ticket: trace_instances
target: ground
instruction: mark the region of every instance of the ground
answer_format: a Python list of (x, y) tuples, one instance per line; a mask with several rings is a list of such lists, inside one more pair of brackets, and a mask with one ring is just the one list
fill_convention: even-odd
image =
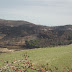
[[(4, 53), (0, 54), (0, 59), (2, 59), (2, 60), (11, 62), (15, 60), (24, 59), (24, 56), (22, 55), (27, 54), (29, 56), (29, 60), (32, 60), (32, 62), (35, 68), (37, 68), (42, 65), (46, 65), (48, 62), (49, 66), (49, 67), (53, 68), (54, 67), (58, 67), (58, 72), (62, 72), (62, 70), (66, 67), (72, 68), (72, 45), (68, 45), (66, 46), (62, 46), (47, 48), (43, 48), (35, 49), (23, 50), (10, 53)], [(4, 66), (5, 65), (3, 61), (0, 61), (0, 68)]]

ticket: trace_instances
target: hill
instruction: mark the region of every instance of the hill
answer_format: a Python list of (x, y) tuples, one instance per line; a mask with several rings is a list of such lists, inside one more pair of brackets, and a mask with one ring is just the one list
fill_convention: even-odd
[(63, 45), (67, 45), (72, 43), (72, 25), (59, 26), (51, 27), (39, 25), (34, 24), (26, 21), (22, 21), (18, 20), (19, 21), (9, 20), (4, 20), (0, 19), (0, 45), (1, 47), (14, 46), (19, 46), (25, 48), (36, 48), (43, 47), (52, 46)]

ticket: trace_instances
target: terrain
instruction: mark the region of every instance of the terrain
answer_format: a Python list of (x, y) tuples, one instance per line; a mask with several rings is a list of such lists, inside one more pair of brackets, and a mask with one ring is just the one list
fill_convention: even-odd
[(47, 26), (37, 25), (26, 21), (22, 21), (18, 20), (19, 21), (11, 20), (6, 20), (0, 19), (0, 47), (5, 48), (12, 48), (12, 46), (15, 47), (19, 47), (29, 49), (35, 48), (46, 47), (62, 45), (67, 45), (72, 43), (72, 25), (58, 26), (51, 27)]
[(72, 72), (72, 25), (58, 26), (51, 27), (47, 26), (37, 25), (26, 21), (22, 21), (18, 20), (17, 21), (13, 20), (6, 20), (0, 19), (0, 71), (5, 72), (23, 72), (21, 71), (26, 72)]
[[(12, 66), (16, 66), (16, 68), (19, 63), (19, 66), (22, 66), (20, 68), (25, 65), (24, 64), (23, 62), (18, 63), (14, 64), (11, 62), (16, 62), (17, 61), (25, 59), (24, 58), (24, 54), (27, 54), (29, 56), (28, 59), (30, 62), (31, 60), (31, 64), (32, 62), (34, 68), (39, 69), (40, 67), (44, 68), (44, 65), (48, 64), (48, 69), (52, 69), (54, 71), (46, 71), (47, 72), (72, 72), (72, 45), (69, 45), (65, 46), (61, 46), (55, 47), (45, 48), (33, 49), (18, 51), (10, 53), (1, 53), (0, 56), (0, 68), (4, 67), (5, 65), (6, 67), (6, 63), (4, 62), (12, 63), (11, 66), (12, 68)], [(39, 71), (33, 71), (32, 70), (32, 69), (27, 72), (39, 72)], [(3, 72), (7, 72), (9, 71), (5, 71)], [(17, 71), (13, 71), (11, 72), (15, 72)], [(16, 72), (20, 72), (22, 71), (18, 71)], [(44, 71), (40, 71), (41, 72), (45, 72)], [(7, 69), (10, 71), (12, 70)], [(56, 71), (55, 69), (56, 67)], [(28, 71), (24, 71), (26, 72)]]

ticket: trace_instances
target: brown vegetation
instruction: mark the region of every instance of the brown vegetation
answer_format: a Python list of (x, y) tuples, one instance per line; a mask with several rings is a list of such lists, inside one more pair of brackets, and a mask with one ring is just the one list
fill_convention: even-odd
[(0, 20), (0, 47), (4, 47), (4, 48), (8, 46), (16, 46), (25, 47), (23, 48), (29, 47), (29, 46), (27, 46), (25, 42), (28, 41), (29, 45), (30, 44), (30, 49), (32, 45), (32, 49), (34, 47), (43, 47), (52, 46), (63, 45), (67, 45), (72, 43), (72, 25), (60, 26), (50, 27), (46, 26), (36, 25), (32, 23), (30, 23), (26, 21), (19, 21), (5, 20)]

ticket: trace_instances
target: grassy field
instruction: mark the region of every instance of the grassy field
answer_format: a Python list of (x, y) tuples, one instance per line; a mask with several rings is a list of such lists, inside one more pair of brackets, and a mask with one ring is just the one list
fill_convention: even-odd
[[(62, 72), (63, 68), (67, 66), (71, 68), (72, 68), (72, 45), (68, 45), (66, 46), (62, 46), (47, 48), (43, 48), (35, 49), (27, 50), (19, 51), (11, 53), (4, 53), (0, 54), (0, 59), (2, 60), (11, 62), (15, 60), (23, 59), (25, 57), (23, 56), (26, 52), (28, 56), (29, 54), (29, 60), (32, 60), (33, 65), (36, 67), (38, 67), (44, 64), (48, 64), (47, 63), (50, 65), (48, 66), (52, 68), (56, 66), (57, 68), (58, 66), (58, 72)], [(0, 61), (0, 68), (6, 64), (2, 61)]]

